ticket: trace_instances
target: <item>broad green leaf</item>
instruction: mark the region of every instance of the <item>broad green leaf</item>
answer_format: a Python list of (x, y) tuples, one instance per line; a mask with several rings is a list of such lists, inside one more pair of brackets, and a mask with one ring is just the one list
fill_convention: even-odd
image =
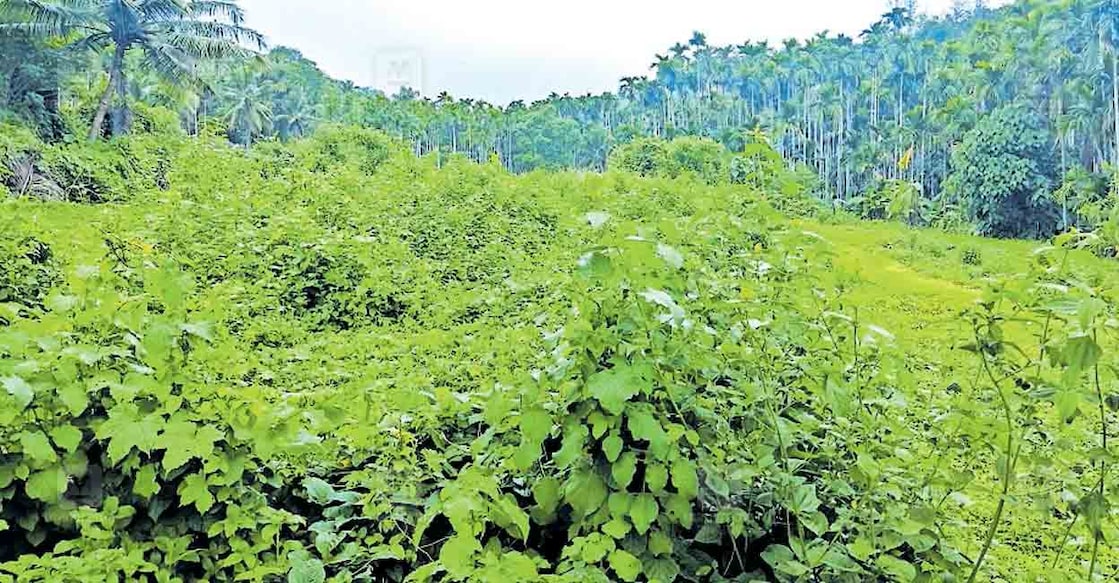
[(815, 486), (810, 484), (803, 484), (795, 488), (788, 504), (788, 510), (796, 514), (807, 514), (815, 512), (819, 508), (820, 502), (816, 495)]
[(663, 532), (657, 530), (650, 533), (648, 543), (648, 551), (657, 556), (667, 556), (672, 554), (674, 547), (673, 539)]
[(632, 481), (637, 469), (637, 458), (635, 453), (631, 452), (625, 452), (616, 462), (611, 465), (611, 473), (618, 489), (623, 490), (627, 489)]
[(205, 476), (198, 474), (193, 474), (186, 477), (184, 481), (180, 484), (178, 492), (182, 506), (194, 505), (199, 512), (203, 514), (207, 513), (213, 506), (215, 502), (214, 498), (208, 487)]
[(651, 525), (655, 522), (659, 512), (659, 506), (655, 498), (650, 494), (640, 494), (634, 500), (630, 509), (630, 517), (635, 529), (638, 534), (644, 535), (649, 529)]
[(157, 478), (155, 466), (150, 464), (146, 464), (136, 474), (133, 488), (133, 492), (144, 499), (149, 499), (159, 492), (160, 487)]
[(614, 492), (609, 495), (608, 506), (612, 517), (624, 517), (628, 516), (632, 502), (632, 496), (624, 492)]
[(648, 408), (636, 408), (628, 415), (628, 427), (632, 435), (637, 439), (649, 442), (649, 450), (656, 460), (665, 460), (670, 450), (669, 438), (663, 427)]
[(609, 561), (610, 566), (622, 581), (631, 582), (636, 581), (641, 574), (643, 569), (642, 565), (639, 559), (630, 553), (624, 550), (619, 549), (614, 551), (610, 554)]
[(504, 526), (509, 534), (520, 539), (522, 542), (526, 541), (530, 533), (529, 516), (520, 507), (511, 494), (506, 494), (495, 502), (494, 506), (491, 510), (491, 516), (497, 524)]
[(556, 478), (550, 477), (537, 480), (532, 487), (535, 502), (545, 513), (550, 514), (554, 512), (558, 507), (560, 500), (560, 483)]
[(25, 489), (28, 496), (33, 499), (48, 503), (57, 502), (68, 488), (68, 478), (60, 467), (53, 467), (31, 474), (27, 479)]
[(891, 576), (894, 580), (900, 583), (909, 583), (915, 580), (918, 573), (917, 569), (913, 564), (890, 555), (880, 555), (876, 561), (876, 566), (884, 573)]
[(586, 539), (583, 543), (581, 557), (583, 561), (589, 564), (597, 564), (606, 558), (610, 553), (616, 549), (616, 545), (613, 538), (608, 537), (597, 534), (593, 534), (586, 537)]
[(712, 469), (709, 468), (704, 471), (705, 477), (704, 482), (708, 489), (723, 498), (729, 498), (730, 494), (730, 486), (725, 480)]
[(213, 453), (215, 443), (225, 437), (224, 433), (210, 425), (198, 425), (193, 422), (182, 419), (173, 419), (166, 424), (156, 443), (155, 448), (166, 450), (162, 462), (165, 473), (169, 473), (181, 467), (193, 458), (208, 459)]
[(844, 549), (841, 545), (828, 545), (826, 552), (822, 563), (831, 568), (841, 572), (858, 572), (859, 566)]
[(16, 402), (18, 408), (23, 409), (30, 405), (34, 398), (34, 389), (25, 381), (19, 377), (6, 377), (0, 380), (8, 394), (12, 396)]
[(535, 408), (528, 410), (521, 414), (519, 425), (520, 429), (525, 440), (531, 443), (538, 444), (542, 443), (548, 436), (552, 428), (552, 418), (547, 412), (539, 408)]
[(82, 437), (82, 432), (76, 427), (68, 424), (58, 426), (51, 430), (51, 438), (57, 446), (67, 453), (71, 453), (75, 451), (81, 443)]
[(811, 570), (808, 567), (797, 560), (791, 549), (783, 545), (770, 545), (762, 554), (762, 558), (776, 571), (794, 577), (800, 577), (806, 574)]
[(714, 545), (719, 544), (723, 538), (723, 527), (713, 520), (706, 520), (695, 536), (695, 541), (703, 544)]
[(599, 476), (593, 470), (585, 470), (574, 474), (567, 480), (564, 490), (564, 499), (575, 511), (577, 516), (582, 517), (589, 516), (598, 510), (607, 501), (608, 493), (607, 486)]
[(439, 560), (449, 575), (458, 579), (465, 579), (475, 569), (476, 555), (482, 551), (481, 547), (477, 540), (470, 536), (459, 534), (450, 538), (443, 546), (440, 551)]
[(677, 581), (681, 572), (678, 564), (673, 559), (666, 557), (662, 557), (646, 561), (644, 567), (644, 574), (650, 583), (672, 583)]
[(625, 409), (626, 402), (642, 392), (647, 392), (652, 388), (645, 371), (636, 367), (625, 365), (621, 365), (612, 369), (598, 372), (591, 376), (587, 383), (589, 394), (599, 401), (605, 411), (613, 415), (620, 415)]
[(695, 519), (690, 499), (680, 495), (672, 495), (665, 501), (664, 510), (670, 519), (686, 529), (690, 529)]
[(58, 460), (57, 455), (47, 436), (40, 431), (35, 430), (22, 433), (20, 437), (20, 445), (24, 456), (29, 459), (35, 462), (46, 463), (52, 463)]
[(1098, 362), (1102, 355), (1102, 350), (1096, 342), (1091, 336), (1083, 335), (1073, 337), (1068, 340), (1064, 349), (1064, 358), (1070, 369), (1075, 375), (1094, 366)]
[(607, 460), (612, 463), (616, 462), (618, 459), (624, 446), (622, 439), (617, 434), (613, 433), (605, 439), (602, 444), (602, 448)]
[(522, 435), (521, 443), (516, 452), (514, 458), (515, 467), (525, 472), (534, 465), (540, 457), (542, 444), (549, 434), (552, 428), (552, 421), (551, 416), (541, 409), (530, 409), (520, 416), (519, 425)]
[(291, 560), (291, 568), (288, 574), (287, 579), (288, 583), (324, 583), (326, 579), (326, 573), (325, 568), (321, 560), (312, 557), (306, 552), (294, 553)]
[(698, 495), (698, 478), (695, 464), (689, 460), (683, 459), (679, 459), (672, 464), (671, 471), (672, 483), (678, 493), (682, 496), (689, 499), (695, 499)]
[(588, 436), (588, 430), (584, 425), (577, 423), (569, 423), (564, 426), (564, 433), (561, 448), (555, 455), (554, 459), (559, 469), (568, 468), (575, 464), (576, 462), (585, 458), (585, 446)]
[(668, 471), (664, 465), (654, 463), (646, 465), (645, 481), (646, 489), (654, 494), (658, 494), (664, 491), (668, 483)]
[(163, 418), (157, 415), (140, 415), (135, 405), (126, 404), (117, 407), (109, 412), (109, 419), (99, 426), (96, 433), (98, 438), (104, 440), (109, 440), (108, 454), (111, 461), (117, 463), (130, 453), (133, 448), (145, 453), (150, 453), (157, 445), (159, 441), (159, 433), (163, 426)]
[(89, 396), (84, 386), (77, 382), (73, 382), (61, 385), (58, 390), (59, 397), (68, 410), (71, 415), (76, 417), (82, 415), (89, 406)]
[(334, 501), (336, 497), (336, 493), (333, 487), (325, 481), (316, 477), (307, 477), (302, 484), (307, 493), (309, 499), (316, 504), (325, 506)]
[(615, 539), (620, 540), (624, 539), (629, 534), (631, 527), (629, 523), (622, 516), (616, 516), (602, 526), (602, 531)]

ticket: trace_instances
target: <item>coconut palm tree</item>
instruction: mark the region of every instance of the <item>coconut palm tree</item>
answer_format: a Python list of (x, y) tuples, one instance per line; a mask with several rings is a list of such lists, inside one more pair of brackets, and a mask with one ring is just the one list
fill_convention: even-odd
[(265, 47), (264, 36), (244, 26), (244, 13), (234, 0), (4, 0), (0, 5), (0, 21), (4, 27), (23, 31), (38, 37), (68, 39), (72, 46), (97, 52), (112, 51), (108, 68), (108, 82), (95, 112), (89, 133), (89, 140), (99, 139), (115, 91), (123, 106), (127, 101), (126, 56), (134, 48), (143, 53), (142, 64), (172, 82), (181, 83), (197, 80), (196, 65), (199, 60), (247, 56)]
[(316, 122), (317, 118), (315, 108), (301, 91), (294, 99), (290, 98), (281, 103), (283, 111), (275, 116), (276, 126), (281, 139), (287, 139), (295, 137), (302, 137), (308, 134), (310, 130)]
[(243, 73), (238, 80), (224, 92), (223, 97), (228, 104), (223, 116), (228, 124), (229, 137), (231, 141), (249, 148), (255, 138), (263, 134), (270, 129), (273, 117), (272, 107), (262, 87), (255, 78)]

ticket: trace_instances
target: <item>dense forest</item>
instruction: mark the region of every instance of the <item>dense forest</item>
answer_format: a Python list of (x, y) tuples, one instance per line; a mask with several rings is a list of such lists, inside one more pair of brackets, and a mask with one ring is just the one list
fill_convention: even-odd
[(408, 91), (390, 97), (328, 76), (293, 48), (270, 48), (234, 0), (0, 0), (0, 582), (581, 583), (1116, 582), (1119, 573), (1119, 492), (1114, 449), (1119, 406), (1119, 1), (1021, 0), (995, 10), (977, 3), (934, 18), (894, 5), (856, 39), (822, 33), (808, 40), (712, 47), (701, 33), (655, 57), (649, 75), (624, 78), (614, 93), (499, 105)]
[[(1025, 200), (1027, 220), (990, 215), (993, 209), (973, 208), (971, 214), (990, 235), (1037, 235), (1098, 222), (1119, 154), (1118, 6), (1114, 0), (1022, 0), (999, 9), (962, 7), (943, 17), (917, 16), (904, 6), (893, 9), (856, 38), (824, 33), (805, 41), (790, 40), (779, 46), (749, 42), (734, 46), (710, 46), (701, 33), (657, 56), (649, 75), (623, 78), (616, 93), (582, 96), (558, 95), (530, 104), (516, 102), (504, 107), (442, 93), (432, 100), (407, 90), (393, 97), (329, 78), (297, 51), (279, 47), (260, 60), (212, 60), (198, 66), (201, 83), (171, 83), (156, 55), (127, 55), (136, 61), (120, 84), (114, 111), (150, 105), (174, 111), (189, 132), (221, 131), (238, 143), (305, 136), (321, 123), (334, 122), (379, 129), (411, 143), (416, 154), (462, 154), (482, 162), (494, 154), (515, 173), (540, 168), (603, 169), (613, 147), (644, 137), (700, 136), (717, 140), (732, 152), (741, 152), (748, 132), (759, 130), (789, 163), (802, 164), (819, 175), (818, 196), (867, 215), (882, 211), (872, 195), (896, 189), (895, 179), (916, 187), (929, 215), (943, 214), (948, 206), (968, 207), (968, 185), (951, 182), (953, 149), (985, 126), (1013, 144), (1028, 130), (1040, 141), (1036, 172), (1029, 184), (985, 184)], [(40, 41), (30, 60), (9, 49), (0, 68), (9, 109), (35, 120), (49, 137), (61, 138), (60, 110), (88, 110), (104, 78), (101, 67), (89, 67), (89, 55)], [(10, 49), (30, 42), (22, 31), (3, 39)], [(983, 165), (970, 157), (957, 165)]]

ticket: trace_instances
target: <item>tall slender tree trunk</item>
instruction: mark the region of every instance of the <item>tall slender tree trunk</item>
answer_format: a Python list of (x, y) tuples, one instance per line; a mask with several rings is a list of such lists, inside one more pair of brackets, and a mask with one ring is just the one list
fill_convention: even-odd
[(132, 115), (128, 105), (127, 82), (126, 73), (122, 66), (118, 71), (116, 83), (116, 90), (118, 97), (119, 119), (114, 119), (112, 124), (114, 135), (130, 133), (132, 124)]
[(89, 141), (97, 141), (100, 137), (103, 124), (110, 107), (113, 93), (118, 90), (119, 81), (122, 77), (123, 65), (125, 50), (124, 46), (118, 45), (115, 48), (113, 59), (110, 66), (108, 83), (102, 96), (94, 117), (88, 136)]
[(1119, 197), (1119, 53), (1112, 53), (1112, 102), (1113, 112), (1115, 150), (1113, 163), (1115, 167), (1113, 170), (1116, 174), (1113, 183), (1113, 189), (1117, 197)]

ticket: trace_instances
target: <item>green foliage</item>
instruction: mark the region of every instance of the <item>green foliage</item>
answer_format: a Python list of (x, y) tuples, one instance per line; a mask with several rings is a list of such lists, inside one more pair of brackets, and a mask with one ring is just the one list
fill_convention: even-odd
[(307, 145), (309, 151), (302, 153), (302, 158), (315, 172), (328, 173), (333, 169), (349, 164), (357, 167), (367, 174), (371, 174), (395, 152), (399, 152), (403, 149), (384, 134), (376, 131), (361, 129), (350, 126), (326, 125), (317, 130), (313, 139)]
[(1051, 138), (1036, 115), (1023, 107), (1011, 106), (997, 110), (980, 120), (976, 128), (966, 134), (962, 143), (952, 153), (952, 172), (946, 183), (947, 192), (962, 202), (970, 219), (981, 234), (999, 237), (1037, 237), (1051, 234), (1056, 221), (1056, 211), (1050, 197), (1054, 180), (1054, 169), (1051, 152)]
[(0, 126), (0, 177), (11, 196), (85, 203), (103, 203), (123, 200), (138, 192), (166, 188), (170, 154), (167, 143), (175, 144), (176, 140), (164, 141), (170, 134), (156, 134), (118, 140), (111, 143), (80, 147), (61, 144), (49, 145), (41, 143), (22, 130), (8, 126)]
[[(61, 281), (61, 276), (51, 248), (28, 233), (9, 217), (0, 218), (0, 226), (4, 227), (5, 237), (0, 242), (0, 305), (13, 304), (15, 310), (43, 308), (43, 303), (53, 287)], [(5, 321), (4, 316), (0, 314), (0, 322)]]
[(932, 203), (922, 197), (919, 185), (904, 180), (880, 180), (862, 196), (847, 202), (862, 219), (877, 220), (898, 220), (911, 225), (924, 224)]
[(665, 141), (654, 138), (641, 138), (629, 143), (621, 145), (612, 150), (607, 164), (608, 168), (627, 171), (645, 177), (668, 176), (672, 174), (674, 170), (673, 164), (668, 151), (668, 145)]
[[(133, 157), (139, 169), (120, 204), (91, 206), (17, 198), (0, 207), (0, 403), (0, 580), (312, 581), (931, 581), (965, 577), (973, 570), (997, 504), (1006, 503), (980, 573), (1009, 580), (1035, 580), (1056, 572), (1114, 572), (1114, 480), (1097, 489), (1110, 453), (1100, 442), (1099, 403), (1110, 404), (1114, 271), (1090, 256), (1043, 251), (1024, 275), (1021, 245), (960, 239), (888, 225), (831, 227), (774, 213), (763, 168), (741, 185), (636, 177), (631, 172), (510, 174), (498, 165), (405, 156), (385, 136), (329, 126), (314, 138), (239, 150), (218, 139), (164, 136), (71, 147), (74, 160)], [(1009, 432), (995, 388), (973, 383), (982, 364), (950, 347), (970, 341), (979, 328), (1000, 387), (1013, 394)], [(972, 303), (978, 270), (1006, 281), (992, 289), (1002, 302), (961, 319), (954, 310)], [(1013, 495), (1002, 497), (998, 456), (1010, 432), (1021, 449)], [(1054, 317), (1046, 340), (1029, 341), (1042, 327), (1008, 323), (1026, 309)], [(1017, 361), (1011, 341), (1042, 365), (1043, 384)], [(932, 281), (920, 271), (955, 274), (962, 284)], [(980, 266), (961, 261), (966, 244), (980, 249)], [(162, 184), (144, 170), (162, 159)], [(1070, 268), (1095, 266), (1078, 284)], [(890, 248), (869, 243), (875, 237), (901, 242)]]
[(88, 136), (91, 141), (101, 137), (114, 94), (118, 102), (109, 124), (112, 135), (127, 134), (132, 122), (132, 114), (128, 107), (127, 80), (129, 52), (134, 49), (143, 67), (173, 83), (183, 83), (196, 80), (199, 62), (223, 58), (246, 58), (253, 54), (249, 47), (264, 48), (264, 36), (244, 26), (244, 13), (235, 1), (159, 2), (137, 5), (109, 0), (85, 0), (76, 2), (60, 0), (7, 0), (0, 8), (0, 22), (5, 30), (20, 33), (30, 39), (54, 43), (110, 56), (107, 83), (96, 106)]
[(644, 177), (676, 178), (683, 176), (692, 176), (708, 184), (717, 184), (726, 183), (729, 179), (728, 171), (729, 156), (725, 148), (716, 141), (704, 138), (680, 137), (668, 141), (652, 138), (642, 138), (615, 148), (611, 153), (608, 168), (628, 171)]
[(670, 159), (671, 167), (675, 170), (673, 176), (685, 174), (692, 174), (708, 184), (714, 184), (725, 183), (728, 179), (728, 157), (727, 150), (719, 143), (711, 139), (691, 137), (682, 137), (671, 140), (667, 146), (667, 153)]
[(730, 180), (732, 184), (747, 185), (760, 195), (769, 197), (775, 208), (793, 216), (810, 216), (821, 207), (813, 198), (816, 189), (817, 179), (811, 171), (801, 166), (790, 166), (778, 151), (774, 149), (765, 135), (757, 130), (748, 134), (741, 152), (732, 156), (729, 166)]

